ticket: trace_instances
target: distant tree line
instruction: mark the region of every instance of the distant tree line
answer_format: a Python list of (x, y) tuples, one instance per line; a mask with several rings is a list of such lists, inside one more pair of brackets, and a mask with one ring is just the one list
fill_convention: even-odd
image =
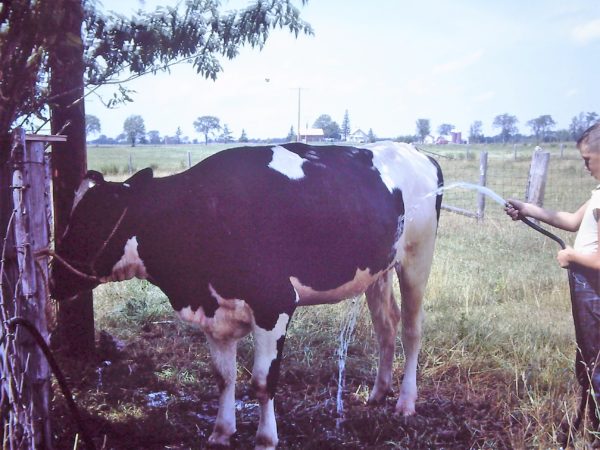
[[(99, 135), (90, 142), (101, 145), (120, 144), (130, 144), (133, 148), (137, 144), (182, 144), (199, 143), (198, 138), (191, 139), (184, 135), (179, 126), (173, 136), (167, 135), (161, 136), (158, 130), (146, 131), (144, 120), (141, 115), (131, 115), (124, 121), (122, 133), (113, 138), (101, 133), (101, 126), (100, 119), (93, 115), (86, 115), (86, 132), (89, 137)], [(204, 143), (214, 142), (221, 143), (231, 143), (235, 142), (244, 143), (251, 141), (246, 131), (242, 129), (240, 136), (236, 139), (228, 125), (215, 116), (206, 115), (197, 118), (193, 123), (194, 129), (204, 137)], [(346, 109), (341, 126), (327, 114), (320, 115), (314, 123), (313, 128), (323, 129), (324, 139), (333, 140), (347, 139), (351, 132), (349, 114)], [(285, 138), (268, 139), (268, 141), (295, 141), (298, 136), (292, 125)], [(375, 141), (375, 136), (371, 129), (368, 135)]]
[[(506, 144), (510, 142), (520, 142), (524, 140), (533, 140), (537, 143), (543, 143), (547, 142), (577, 140), (584, 131), (599, 120), (600, 116), (594, 112), (582, 112), (573, 117), (568, 128), (556, 130), (556, 123), (551, 115), (542, 115), (527, 121), (526, 125), (531, 131), (530, 135), (520, 134), (518, 126), (519, 121), (516, 116), (506, 113), (495, 116), (492, 123), (492, 127), (498, 130), (498, 134), (491, 136), (485, 136), (483, 132), (483, 122), (479, 120), (474, 121), (469, 128), (467, 140), (471, 143), (485, 143), (498, 142)], [(416, 119), (415, 135), (400, 136), (399, 140), (410, 142), (426, 142), (427, 138), (432, 135), (430, 120), (425, 118)], [(455, 128), (453, 124), (443, 123), (437, 129), (439, 136), (449, 136)]]
[[(506, 144), (510, 142), (520, 142), (526, 140), (533, 140), (537, 143), (576, 140), (590, 126), (599, 120), (600, 116), (594, 112), (582, 112), (572, 118), (568, 129), (556, 129), (556, 123), (551, 115), (543, 115), (529, 120), (525, 123), (532, 133), (527, 136), (519, 132), (517, 117), (506, 113), (495, 116), (491, 126), (499, 132), (494, 136), (486, 136), (483, 132), (483, 122), (477, 119), (469, 127), (468, 134), (461, 138), (465, 143), (467, 138), (469, 143), (487, 143), (498, 142)], [(98, 144), (122, 144), (127, 143), (133, 146), (137, 144), (182, 144), (199, 143), (198, 138), (191, 139), (183, 134), (181, 127), (177, 128), (174, 134), (161, 136), (158, 130), (146, 131), (143, 118), (139, 115), (128, 116), (123, 125), (123, 132), (114, 138), (101, 134), (101, 122), (96, 116), (86, 114), (86, 135), (101, 135), (90, 142)], [(250, 142), (246, 129), (242, 129), (240, 136), (235, 138), (228, 125), (215, 116), (205, 115), (197, 118), (193, 123), (194, 129), (204, 137), (204, 143), (214, 142), (221, 143)], [(320, 115), (313, 124), (313, 128), (323, 130), (323, 138), (328, 141), (347, 141), (351, 135), (349, 111), (345, 110), (341, 126), (327, 114)], [(420, 118), (416, 120), (415, 134), (398, 136), (394, 139), (405, 142), (426, 142), (432, 135), (430, 119)], [(265, 139), (272, 142), (295, 141), (299, 135), (292, 125), (285, 137)], [(449, 123), (442, 123), (437, 127), (438, 136), (446, 138), (457, 128)], [(369, 128), (366, 141), (374, 142), (378, 139), (372, 128)]]

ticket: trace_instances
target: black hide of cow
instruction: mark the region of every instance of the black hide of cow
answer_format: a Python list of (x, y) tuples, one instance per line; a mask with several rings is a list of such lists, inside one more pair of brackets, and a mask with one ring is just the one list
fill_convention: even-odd
[[(270, 148), (244, 147), (219, 153), (182, 173), (164, 178), (153, 178), (151, 168), (141, 171), (124, 183), (102, 182), (88, 192), (74, 211), (69, 230), (56, 252), (85, 272), (85, 264), (78, 264), (82, 256), (98, 255), (93, 267), (95, 275), (107, 277), (122, 254), (127, 240), (136, 235), (139, 245), (138, 251), (149, 275), (149, 280), (164, 291), (176, 311), (188, 306), (195, 310), (202, 305), (207, 316), (212, 316), (218, 305), (209, 288), (209, 283), (225, 298), (243, 299), (249, 304), (259, 325), (271, 330), (281, 312), (292, 313), (297, 299), (289, 280), (292, 275), (319, 292), (333, 289), (354, 278), (357, 268), (376, 273), (389, 267), (393, 260), (393, 244), (398, 239), (399, 223), (405, 213), (401, 190), (389, 192), (372, 164), (372, 154), (368, 150), (333, 146), (313, 147), (290, 143), (285, 147), (306, 159), (303, 168), (306, 175), (303, 180), (293, 180), (268, 167), (272, 154)], [(59, 265), (53, 269), (55, 298), (64, 298), (90, 286)], [(97, 254), (126, 208), (127, 213), (102, 254)]]

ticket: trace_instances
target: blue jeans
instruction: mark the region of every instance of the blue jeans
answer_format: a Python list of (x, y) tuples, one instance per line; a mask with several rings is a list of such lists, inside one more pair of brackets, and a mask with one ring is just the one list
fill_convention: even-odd
[(600, 403), (600, 363), (600, 273), (595, 270), (577, 266), (571, 270), (573, 277), (574, 286), (573, 315), (576, 331), (576, 339), (578, 348), (576, 362), (576, 373), (579, 383), (585, 388), (590, 387), (590, 381), (594, 392), (594, 397), (596, 404), (591, 406), (595, 411), (595, 415), (592, 419), (597, 429), (600, 421), (600, 413), (599, 409)]

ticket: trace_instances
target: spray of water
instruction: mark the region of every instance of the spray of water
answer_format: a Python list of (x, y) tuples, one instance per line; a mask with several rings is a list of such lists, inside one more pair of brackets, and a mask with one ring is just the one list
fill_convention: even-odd
[(361, 297), (355, 297), (351, 300), (351, 304), (346, 313), (343, 322), (343, 324), (339, 339), (340, 343), (338, 350), (338, 383), (336, 404), (337, 408), (336, 409), (337, 414), (336, 425), (339, 428), (344, 419), (344, 410), (342, 394), (345, 386), (345, 372), (347, 353), (350, 341), (351, 341), (356, 324), (359, 312), (362, 306)]
[[(360, 297), (356, 297), (351, 300), (351, 304), (346, 313), (340, 335), (340, 344), (338, 350), (338, 383), (336, 404), (337, 408), (336, 410), (337, 414), (336, 425), (338, 429), (344, 420), (344, 408), (342, 395), (345, 387), (345, 371), (348, 347), (353, 335), (361, 305)], [(438, 195), (447, 190), (461, 188), (463, 189), (474, 190), (489, 197), (504, 207), (507, 202), (499, 195), (490, 189), (484, 186), (463, 182), (455, 182), (437, 189), (425, 195), (423, 199)], [(404, 218), (410, 221), (410, 214), (420, 206), (421, 202), (417, 202), (410, 211), (408, 211)]]
[(484, 186), (479, 185), (465, 182), (455, 182), (448, 185), (439, 188), (427, 194), (425, 198), (440, 194), (447, 190), (459, 188), (465, 189), (474, 190), (489, 197), (504, 207), (508, 202), (495, 192), (488, 188)]

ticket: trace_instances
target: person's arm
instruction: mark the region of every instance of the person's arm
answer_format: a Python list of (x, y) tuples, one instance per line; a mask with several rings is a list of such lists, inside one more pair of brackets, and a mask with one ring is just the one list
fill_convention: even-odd
[(508, 199), (505, 211), (513, 220), (519, 220), (523, 217), (530, 217), (541, 221), (552, 226), (568, 231), (578, 231), (580, 226), (588, 203), (587, 202), (576, 211), (572, 213), (568, 212), (556, 211), (548, 210), (531, 203), (522, 202), (514, 199)]
[(577, 264), (592, 269), (600, 271), (600, 253), (597, 252), (589, 254), (580, 253), (568, 245), (567, 248), (558, 252), (557, 257), (559, 264), (562, 268), (568, 268), (572, 264)]
[[(569, 246), (567, 248), (558, 252), (557, 257), (559, 264), (562, 268), (567, 268), (572, 264), (577, 264), (592, 269), (600, 271), (600, 248), (593, 253), (582, 253), (575, 250)], [(600, 220), (597, 224), (599, 236), (600, 236)]]

